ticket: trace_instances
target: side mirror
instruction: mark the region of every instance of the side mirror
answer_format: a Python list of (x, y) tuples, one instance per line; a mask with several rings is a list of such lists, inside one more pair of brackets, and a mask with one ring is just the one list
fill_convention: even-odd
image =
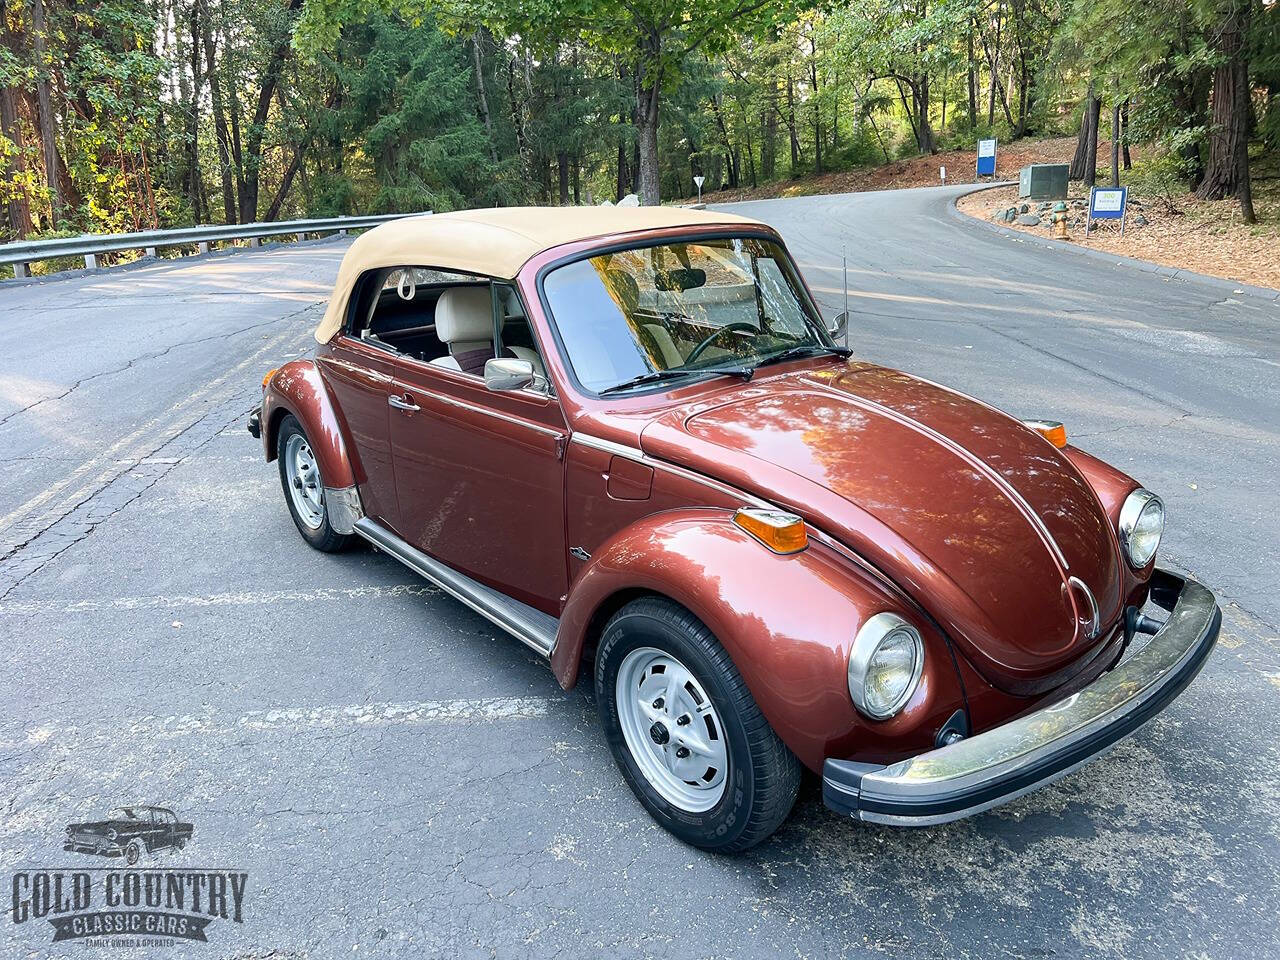
[(843, 312), (828, 322), (827, 331), (838, 344), (843, 344), (847, 337), (849, 317), (848, 312)]
[(484, 377), (487, 390), (498, 392), (520, 390), (532, 386), (536, 378), (532, 362), (524, 359), (508, 358), (487, 359), (484, 369)]

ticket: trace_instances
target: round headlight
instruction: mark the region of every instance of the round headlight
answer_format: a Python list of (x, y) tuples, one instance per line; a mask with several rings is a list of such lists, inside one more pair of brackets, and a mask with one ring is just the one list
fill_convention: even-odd
[(1119, 519), (1119, 537), (1131, 567), (1144, 568), (1155, 556), (1164, 530), (1164, 509), (1162, 500), (1150, 491), (1140, 488), (1131, 493), (1124, 502)]
[(113, 828), (109, 828), (106, 832), (106, 837), (110, 840), (114, 841), (118, 837), (117, 831)]
[(848, 684), (851, 697), (858, 710), (870, 718), (879, 720), (893, 716), (907, 703), (919, 682), (923, 667), (923, 645), (919, 632), (896, 614), (885, 612), (869, 618), (858, 631), (851, 649), (848, 667)]

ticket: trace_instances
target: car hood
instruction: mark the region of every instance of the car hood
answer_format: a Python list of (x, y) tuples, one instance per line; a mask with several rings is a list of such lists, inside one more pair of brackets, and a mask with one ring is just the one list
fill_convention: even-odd
[[(710, 474), (803, 516), (808, 522), (851, 547), (906, 589), (945, 628), (987, 680), (1006, 691), (1030, 695), (1067, 680), (1109, 636), (1121, 613), (1122, 593), (1118, 547), (1105, 512), (1086, 481), (1059, 449), (1014, 419), (982, 403), (923, 380), (878, 366), (855, 363), (772, 376), (716, 398), (669, 411), (645, 426), (640, 443), (646, 454)], [(1099, 630), (1091, 636), (1092, 602), (1097, 604)]]

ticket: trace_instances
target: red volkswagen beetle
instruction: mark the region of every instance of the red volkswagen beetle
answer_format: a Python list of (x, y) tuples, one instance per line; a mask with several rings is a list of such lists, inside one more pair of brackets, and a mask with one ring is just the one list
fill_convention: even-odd
[(399, 220), (361, 235), (346, 253), (312, 359), (296, 360), (267, 375), (262, 406), (249, 425), (279, 469), (285, 500), (301, 535), (318, 550), (336, 551), (363, 537), (543, 655), (566, 690), (588, 672), (612, 753), (635, 794), (662, 826), (697, 847), (738, 852), (766, 839), (790, 812), (803, 767), (822, 775), (827, 806), (862, 820), (911, 826), (941, 823), (993, 807), (1079, 767), (1162, 710), (1199, 671), (1217, 638), (1221, 612), (1205, 587), (1154, 567), (1164, 521), (1162, 500), (1119, 471), (1068, 445), (1061, 423), (1018, 419), (932, 382), (851, 358), (842, 322), (827, 326), (779, 236), (764, 224), (731, 215), (662, 208), (492, 209)]

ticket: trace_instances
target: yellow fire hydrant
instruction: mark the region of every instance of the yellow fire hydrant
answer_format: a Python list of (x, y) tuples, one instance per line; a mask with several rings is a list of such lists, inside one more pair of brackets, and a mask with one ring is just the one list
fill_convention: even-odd
[(1068, 218), (1067, 207), (1064, 201), (1058, 201), (1054, 206), (1051, 218), (1055, 239), (1069, 240), (1068, 229)]

